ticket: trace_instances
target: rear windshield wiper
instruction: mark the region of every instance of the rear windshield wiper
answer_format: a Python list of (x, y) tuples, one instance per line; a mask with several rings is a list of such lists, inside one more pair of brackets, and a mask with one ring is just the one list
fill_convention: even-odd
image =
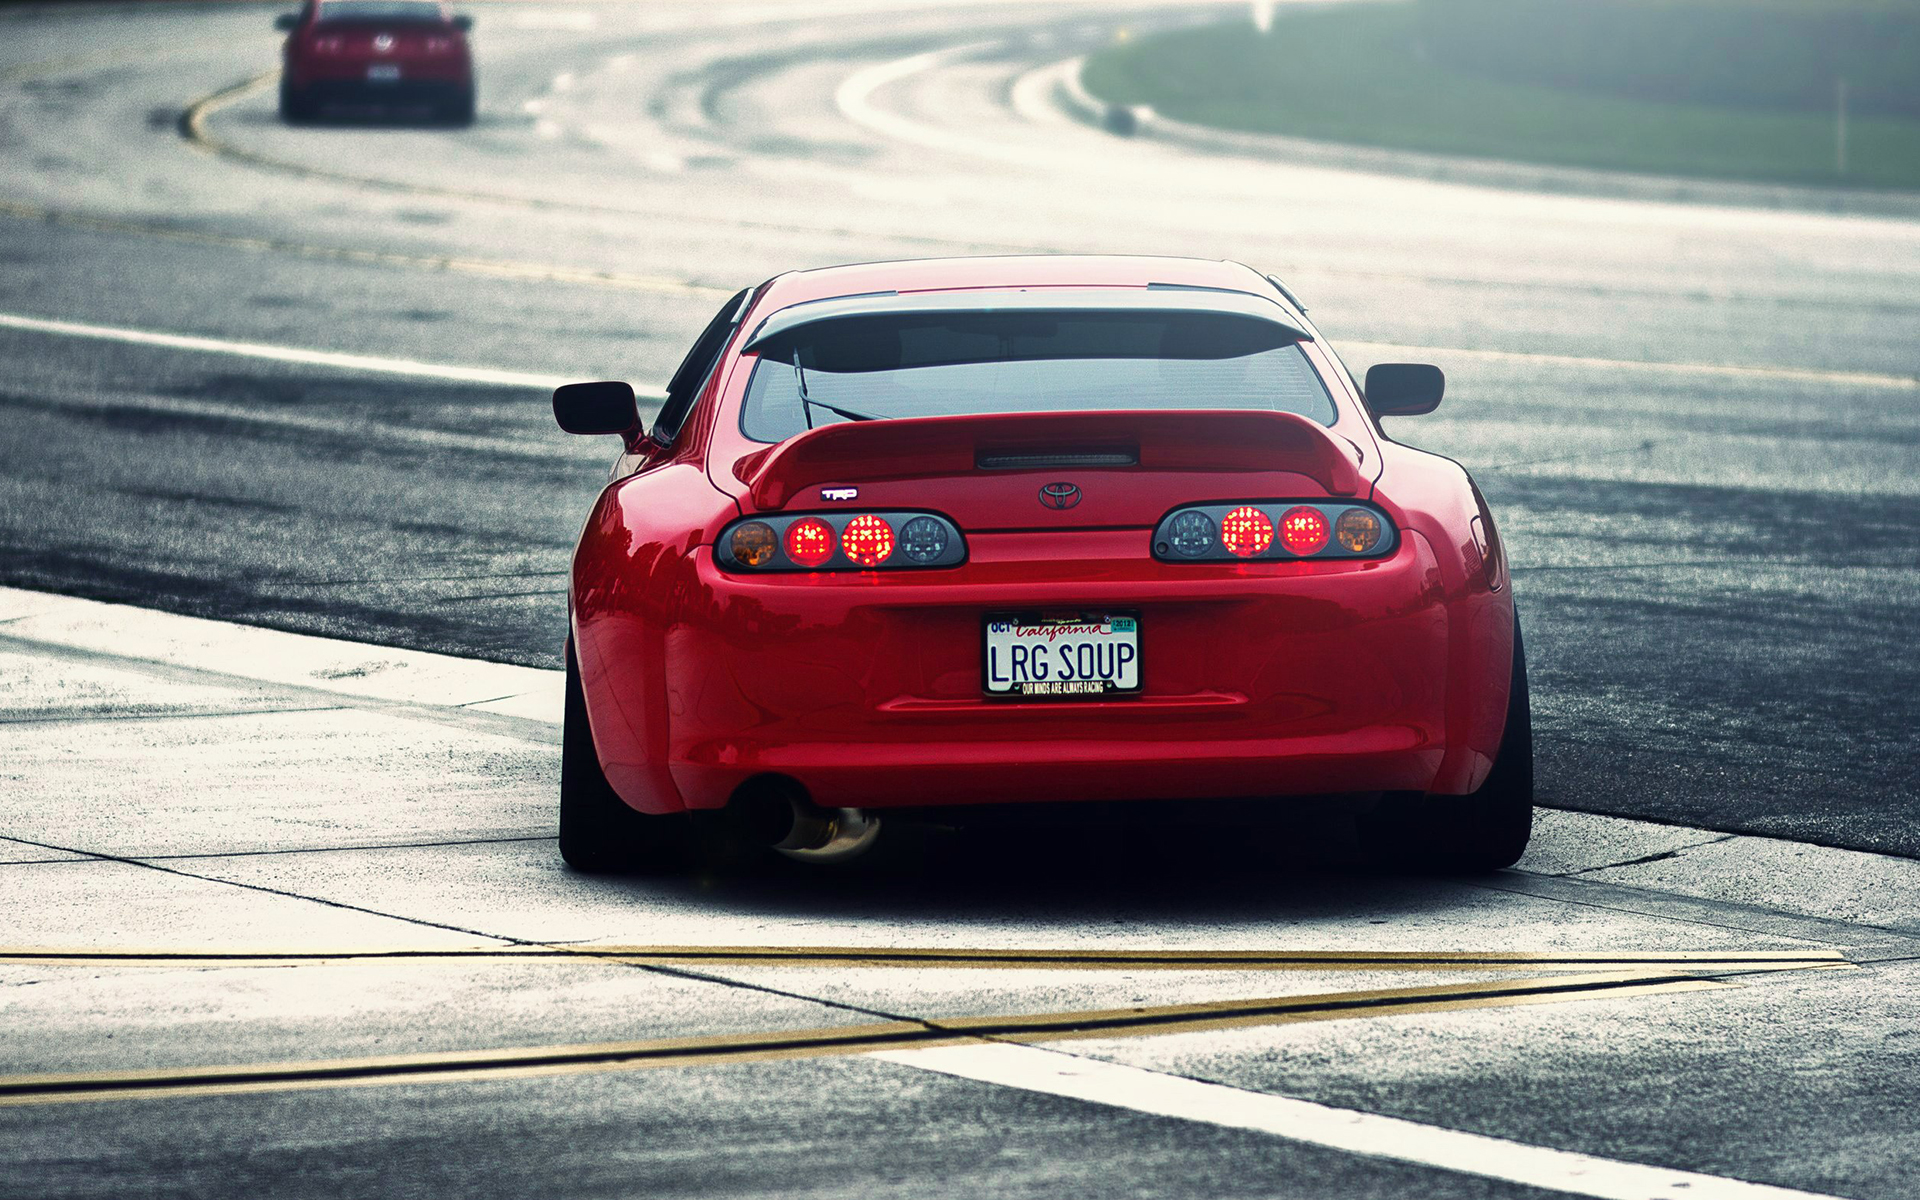
[(849, 409), (825, 402), (810, 400), (803, 367), (796, 347), (792, 363), (795, 374), (799, 397), (802, 404), (806, 425), (809, 430), (813, 429), (812, 408), (822, 408), (853, 421), (864, 421), (886, 419), (882, 417)]

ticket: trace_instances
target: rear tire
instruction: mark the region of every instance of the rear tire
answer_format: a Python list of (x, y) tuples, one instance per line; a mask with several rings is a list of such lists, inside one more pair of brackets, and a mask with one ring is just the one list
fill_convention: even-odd
[(1382, 864), (1401, 869), (1458, 872), (1489, 872), (1512, 866), (1523, 854), (1530, 839), (1534, 801), (1534, 756), (1529, 692), (1523, 642), (1516, 617), (1509, 706), (1500, 749), (1488, 777), (1474, 794), (1456, 797), (1401, 793), (1391, 794), (1359, 821), (1362, 845)]
[(306, 92), (288, 86), (282, 82), (279, 95), (279, 113), (284, 122), (290, 124), (304, 123), (312, 120), (318, 115), (318, 106)]
[(468, 127), (474, 122), (476, 114), (476, 96), (474, 91), (469, 89), (452, 101), (442, 106), (440, 112), (441, 119), (454, 127)]
[(599, 874), (670, 868), (682, 862), (688, 837), (687, 821), (681, 816), (648, 816), (629, 807), (606, 780), (592, 739), (580, 676), (571, 640), (566, 649), (566, 694), (563, 727), (558, 839), (561, 856), (570, 868), (584, 873)]

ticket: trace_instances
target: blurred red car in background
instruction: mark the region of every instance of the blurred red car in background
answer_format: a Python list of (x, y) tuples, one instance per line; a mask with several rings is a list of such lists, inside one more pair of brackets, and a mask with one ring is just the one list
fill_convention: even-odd
[(475, 78), (467, 33), (472, 19), (454, 15), (440, 0), (309, 0), (298, 13), (281, 16), (275, 25), (289, 33), (283, 49), (284, 64), (280, 87), (280, 114), (289, 122), (313, 119), (328, 105), (422, 108), (449, 122), (463, 125), (472, 122), (475, 111)]

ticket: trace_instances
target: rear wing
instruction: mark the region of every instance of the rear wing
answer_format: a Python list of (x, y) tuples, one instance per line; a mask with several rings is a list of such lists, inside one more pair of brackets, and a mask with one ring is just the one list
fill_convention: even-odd
[(778, 509), (804, 489), (823, 485), (954, 476), (983, 471), (1132, 466), (1161, 471), (1279, 471), (1306, 475), (1334, 496), (1357, 496), (1365, 485), (1355, 448), (1312, 420), (1291, 413), (1263, 410), (1127, 410), (999, 414), (890, 419), (840, 423), (818, 428), (740, 460), (735, 469), (759, 509)]

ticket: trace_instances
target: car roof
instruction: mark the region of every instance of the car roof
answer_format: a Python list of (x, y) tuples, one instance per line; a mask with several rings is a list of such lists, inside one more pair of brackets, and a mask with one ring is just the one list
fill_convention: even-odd
[(761, 306), (762, 312), (798, 303), (866, 294), (993, 288), (1143, 288), (1153, 284), (1235, 291), (1270, 297), (1275, 290), (1265, 278), (1247, 266), (1235, 262), (1178, 257), (1068, 254), (937, 258), (857, 264), (791, 272), (770, 280)]
[(1276, 295), (1257, 296), (1238, 289), (1155, 282), (1145, 287), (1035, 287), (949, 288), (914, 291), (868, 292), (794, 303), (775, 309), (757, 323), (741, 350), (781, 358), (793, 353), (794, 339), (825, 325), (853, 321), (865, 328), (877, 328), (875, 322), (982, 315), (1092, 313), (1126, 316), (1202, 315), (1263, 327), (1277, 343), (1312, 340), (1311, 335), (1294, 323)]

